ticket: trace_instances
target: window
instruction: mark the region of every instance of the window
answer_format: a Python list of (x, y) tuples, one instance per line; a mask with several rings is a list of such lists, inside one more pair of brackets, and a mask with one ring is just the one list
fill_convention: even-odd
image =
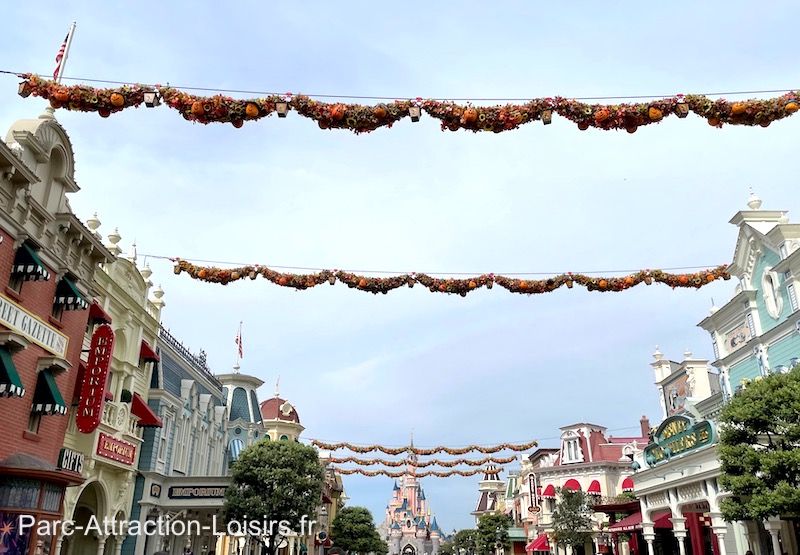
[(786, 243), (780, 244), (779, 251), (781, 259), (783, 259), (787, 258), (788, 254), (788, 247)]
[(248, 401), (248, 397), (245, 389), (238, 387), (234, 389), (231, 404), (229, 420), (234, 421), (238, 419), (242, 419), (246, 422), (251, 422)]
[(756, 337), (756, 331), (754, 323), (754, 319), (752, 315), (752, 313), (748, 313), (746, 316), (747, 323), (751, 338)]
[(60, 321), (63, 315), (64, 309), (64, 304), (54, 304), (52, 308), (51, 315), (54, 320)]
[(41, 421), (41, 413), (35, 412), (30, 414), (28, 424), (27, 431), (36, 434), (38, 433)]
[(798, 306), (798, 301), (794, 285), (793, 283), (789, 283), (786, 287), (792, 311), (797, 311), (799, 307)]
[(718, 346), (715, 334), (713, 332), (711, 333), (713, 350), (715, 358), (717, 361), (720, 357)]
[(769, 268), (765, 270), (762, 279), (762, 288), (764, 301), (767, 311), (772, 318), (777, 319), (780, 317), (783, 307), (783, 301), (778, 289), (779, 285), (777, 276)]
[(569, 439), (565, 439), (563, 445), (563, 463), (583, 462), (583, 455), (579, 445), (579, 439), (575, 437)]
[(280, 440), (283, 441), (288, 441), (289, 439), (287, 435), (281, 435)]
[(169, 436), (172, 429), (173, 419), (172, 414), (165, 414), (163, 422), (163, 426), (160, 432), (159, 448), (158, 453), (158, 461), (164, 462), (166, 458)]
[(8, 286), (11, 290), (21, 294), (22, 285), (25, 280), (19, 275), (12, 274), (9, 281)]

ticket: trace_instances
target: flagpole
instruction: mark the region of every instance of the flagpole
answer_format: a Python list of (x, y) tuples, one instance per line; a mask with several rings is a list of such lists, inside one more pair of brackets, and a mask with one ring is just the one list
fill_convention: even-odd
[(64, 54), (59, 66), (59, 71), (57, 76), (55, 80), (57, 84), (60, 83), (63, 75), (65, 66), (73, 38), (76, 26), (76, 22), (73, 22), (70, 28), (67, 38)]

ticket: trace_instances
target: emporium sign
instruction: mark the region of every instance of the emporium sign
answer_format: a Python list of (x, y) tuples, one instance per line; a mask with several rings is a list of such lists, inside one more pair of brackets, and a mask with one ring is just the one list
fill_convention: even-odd
[(67, 359), (68, 337), (54, 328), (46, 324), (41, 320), (12, 301), (4, 296), (0, 295), (0, 323), (22, 335), (32, 342), (40, 346), (49, 352), (63, 359)]
[(172, 499), (211, 499), (224, 498), (226, 490), (228, 486), (174, 486), (169, 488), (168, 493), (168, 497)]
[(672, 457), (712, 444), (716, 439), (715, 431), (712, 423), (708, 421), (701, 421), (696, 423), (690, 418), (683, 416), (673, 416), (666, 419), (655, 432), (653, 442), (644, 449), (644, 454), (647, 464), (652, 467), (668, 460)]
[(91, 433), (96, 429), (101, 421), (112, 353), (114, 342), (114, 331), (107, 323), (98, 327), (92, 337), (88, 361), (83, 378), (78, 406), (76, 414), (76, 428), (83, 433)]
[(100, 433), (98, 439), (97, 454), (104, 457), (121, 463), (130, 465), (134, 463), (135, 457), (136, 446), (115, 438), (104, 433)]

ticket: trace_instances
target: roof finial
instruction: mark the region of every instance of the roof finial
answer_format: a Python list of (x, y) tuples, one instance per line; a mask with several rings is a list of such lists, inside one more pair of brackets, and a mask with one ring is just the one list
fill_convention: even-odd
[(280, 376), (278, 376), (276, 381), (275, 390), (275, 398), (279, 398), (279, 386)]
[(716, 305), (714, 300), (712, 296), (711, 301), (711, 305), (710, 313), (713, 314), (719, 310), (719, 309)]
[(233, 367), (233, 372), (236, 374), (238, 374), (240, 370), (240, 366), (237, 361)]
[(410, 445), (413, 449), (414, 445), (414, 428), (412, 428), (411, 433)]
[(762, 201), (755, 194), (751, 186), (750, 188), (750, 196), (747, 204), (749, 208), (753, 210), (757, 210), (761, 207)]
[(663, 354), (660, 351), (658, 346), (656, 346), (656, 349), (652, 356), (658, 361), (659, 361), (663, 358)]

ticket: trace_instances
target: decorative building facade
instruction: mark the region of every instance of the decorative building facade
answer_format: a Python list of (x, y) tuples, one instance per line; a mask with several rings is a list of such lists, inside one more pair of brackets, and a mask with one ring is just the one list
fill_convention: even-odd
[(500, 475), (503, 469), (495, 465), (488, 465), (484, 472), (484, 477), (479, 483), (479, 497), (475, 509), (471, 514), (475, 519), (476, 528), (481, 517), (490, 514), (497, 514), (503, 511), (505, 504), (505, 496), (506, 484), (501, 480)]
[[(74, 216), (66, 196), (80, 190), (74, 179), (74, 154), (67, 134), (49, 110), (37, 119), (16, 121), (0, 145), (0, 361), (0, 409), (3, 413), (0, 469), (0, 553), (50, 555), (56, 550), (56, 525), (42, 526), (38, 523), (63, 520), (65, 489), (84, 483), (80, 467), (61, 453), (68, 422), (75, 414), (69, 403), (73, 398), (91, 300), (95, 293), (93, 284), (98, 265), (114, 259), (97, 237)], [(19, 526), (22, 513), (36, 518), (34, 527)]]
[[(152, 285), (149, 267), (140, 271), (136, 265), (136, 251), (134, 245), (126, 258), (121, 257), (120, 234), (116, 230), (108, 236), (107, 248), (116, 257), (95, 274), (96, 297), (89, 309), (90, 320), (83, 342), (84, 347), (67, 430), (61, 456), (83, 470), (84, 485), (67, 490), (64, 513), (66, 519), (74, 522), (77, 529), (87, 529), (91, 522), (128, 522), (133, 501), (136, 470), (143, 444), (143, 429), (162, 426), (161, 420), (147, 404), (148, 388), (153, 366), (159, 359), (154, 350), (158, 336), (163, 292), (159, 287), (149, 296)], [(56, 554), (75, 555), (90, 553), (120, 555), (125, 537), (122, 526), (117, 526), (117, 535), (77, 534), (58, 538)], [(99, 220), (94, 216), (86, 223), (99, 240)]]
[(440, 546), (441, 532), (435, 517), (431, 515), (430, 507), (423, 488), (416, 476), (416, 455), (411, 455), (405, 474), (394, 486), (392, 497), (387, 506), (385, 519), (379, 526), (379, 535), (389, 546), (389, 555), (437, 555)]

